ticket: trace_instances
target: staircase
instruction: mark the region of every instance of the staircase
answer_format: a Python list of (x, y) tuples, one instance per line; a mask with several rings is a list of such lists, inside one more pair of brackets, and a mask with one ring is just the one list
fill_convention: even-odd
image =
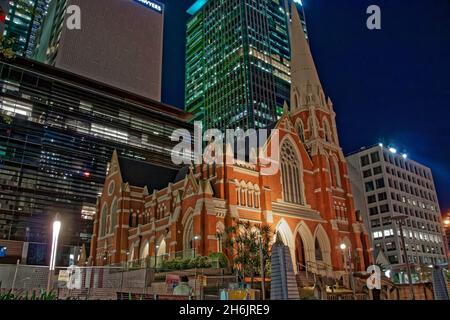
[(315, 274), (311, 273), (311, 272), (299, 270), (296, 275), (297, 284), (299, 288), (309, 287), (313, 287), (315, 285), (316, 279)]

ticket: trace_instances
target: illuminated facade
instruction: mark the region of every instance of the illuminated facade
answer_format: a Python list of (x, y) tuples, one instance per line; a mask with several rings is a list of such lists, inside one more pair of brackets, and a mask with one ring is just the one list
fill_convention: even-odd
[(3, 10), (7, 12), (3, 34), (6, 39), (13, 40), (14, 43), (12, 47), (17, 54), (28, 57), (32, 57), (37, 41), (38, 33), (42, 24), (43, 20), (46, 15), (50, 0), (20, 0), (16, 1), (0, 1)]
[[(35, 53), (35, 59), (82, 76), (161, 102), (162, 63), (163, 47), (164, 12), (164, 5), (153, 0), (55, 0), (50, 3), (47, 17), (44, 23), (40, 34), (38, 47)], [(72, 30), (66, 26), (70, 15), (66, 13), (68, 7), (73, 5), (79, 6), (81, 13), (81, 29)], [(126, 27), (119, 21), (127, 21)]]
[(101, 190), (111, 155), (115, 149), (122, 157), (141, 160), (164, 166), (171, 166), (171, 148), (175, 145), (170, 139), (173, 130), (180, 128), (192, 129), (188, 122), (188, 115), (178, 109), (101, 84), (52, 67), (20, 58), (9, 61), (0, 61), (0, 238), (44, 244), (43, 252), (48, 241), (49, 223), (57, 211), (62, 215), (63, 223), (61, 245), (80, 245), (90, 240), (97, 197)]
[[(356, 208), (363, 216), (367, 227), (370, 231), (375, 257), (382, 252), (388, 261), (388, 267), (393, 271), (405, 271), (406, 258), (416, 268), (425, 267), (432, 265), (447, 265), (446, 250), (443, 240), (442, 219), (431, 169), (410, 159), (407, 155), (399, 153), (395, 148), (389, 148), (381, 144), (369, 148), (365, 148), (346, 157), (349, 164), (349, 171)], [(407, 253), (403, 252), (401, 241), (401, 235), (398, 224), (391, 219), (396, 216), (406, 216), (403, 229)], [(414, 282), (419, 280), (418, 269)], [(412, 269), (415, 274), (416, 269)]]
[[(283, 0), (277, 1), (268, 1), (232, 0), (228, 1), (210, 0), (198, 0), (187, 12), (192, 15), (187, 24), (186, 76), (185, 105), (187, 110), (195, 115), (195, 120), (202, 120), (207, 128), (263, 128), (277, 121), (282, 113), (284, 102), (290, 102), (290, 58), (288, 2)], [(297, 4), (297, 11), (303, 17), (302, 5)]]
[[(289, 248), (296, 272), (302, 272), (306, 269), (338, 279), (345, 274), (346, 265), (353, 264), (354, 270), (365, 271), (372, 261), (367, 232), (361, 219), (356, 215), (345, 158), (339, 145), (334, 109), (330, 99), (326, 100), (298, 14), (294, 14), (292, 21), (293, 55), (292, 64), (291, 111), (286, 107), (273, 129), (278, 129), (279, 137), (272, 135), (265, 142), (268, 150), (275, 139), (279, 141), (279, 158), (280, 170), (272, 175), (263, 175), (261, 162), (256, 164), (225, 157), (223, 164), (211, 165), (200, 165), (182, 170), (175, 174), (163, 174), (167, 184), (163, 189), (155, 186), (161, 182), (152, 177), (153, 168), (142, 168), (142, 172), (132, 170), (137, 164), (124, 163), (117, 154), (113, 155), (103, 189), (98, 201), (91, 250), (91, 260), (96, 266), (136, 261), (151, 264), (175, 257), (191, 257), (196, 254), (205, 256), (215, 252), (224, 252), (232, 259), (233, 251), (224, 244), (227, 229), (239, 221), (269, 225)], [(351, 253), (351, 258), (339, 248), (343, 243)]]

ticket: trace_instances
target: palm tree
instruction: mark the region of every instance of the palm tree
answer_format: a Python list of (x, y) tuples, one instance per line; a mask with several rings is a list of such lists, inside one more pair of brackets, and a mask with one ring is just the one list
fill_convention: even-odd
[[(251, 277), (251, 283), (253, 284), (255, 276), (263, 276), (261, 273), (261, 260), (260, 249), (262, 252), (263, 273), (266, 274), (267, 266), (270, 262), (270, 257), (271, 253), (270, 246), (272, 235), (270, 226), (266, 224), (259, 225), (240, 221), (233, 226), (227, 229), (226, 232), (228, 236), (227, 238), (226, 245), (233, 253), (233, 263), (240, 276), (244, 279), (247, 274)], [(260, 238), (262, 243), (262, 251), (260, 248)]]

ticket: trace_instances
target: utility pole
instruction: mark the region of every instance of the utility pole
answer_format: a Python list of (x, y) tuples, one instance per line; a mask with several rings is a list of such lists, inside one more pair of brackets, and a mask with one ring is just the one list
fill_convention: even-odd
[(392, 216), (392, 220), (398, 222), (402, 247), (404, 254), (404, 261), (406, 265), (408, 277), (408, 281), (411, 293), (412, 300), (416, 300), (415, 299), (414, 287), (412, 281), (411, 269), (406, 249), (405, 241), (403, 231), (403, 221), (404, 221), (410, 217), (403, 215)]

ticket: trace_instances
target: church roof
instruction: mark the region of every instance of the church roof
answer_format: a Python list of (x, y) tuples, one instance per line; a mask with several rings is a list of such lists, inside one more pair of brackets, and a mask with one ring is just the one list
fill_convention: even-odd
[(118, 159), (123, 182), (128, 183), (132, 186), (141, 187), (147, 187), (149, 194), (155, 190), (160, 190), (166, 188), (169, 184), (175, 182), (178, 172), (178, 170), (155, 165), (147, 162), (119, 157)]
[(292, 56), (291, 61), (292, 83), (293, 85), (302, 86), (308, 83), (314, 86), (321, 86), (321, 84), (308, 41), (307, 42), (306, 36), (302, 22), (294, 3), (292, 3), (292, 22), (291, 27), (292, 39), (291, 44)]

